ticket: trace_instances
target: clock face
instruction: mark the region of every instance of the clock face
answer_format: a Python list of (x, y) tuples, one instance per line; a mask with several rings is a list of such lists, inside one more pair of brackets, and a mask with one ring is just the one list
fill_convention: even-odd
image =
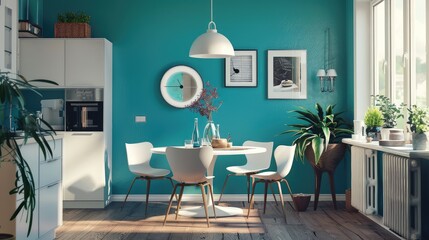
[(197, 89), (196, 90), (196, 86), (195, 82), (190, 74), (182, 72), (180, 72), (172, 75), (167, 81), (166, 86), (167, 92), (173, 100), (178, 101), (187, 101), (191, 99), (195, 94)]
[(198, 99), (203, 87), (202, 80), (200, 76), (195, 70), (191, 68), (186, 66), (181, 65), (172, 68), (167, 71), (164, 75), (161, 81), (160, 87), (161, 93), (166, 102), (175, 107), (184, 108), (190, 105), (197, 99)]
[(230, 61), (230, 81), (233, 82), (252, 82), (252, 56), (248, 55), (244, 55), (246, 56), (236, 56), (231, 58)]

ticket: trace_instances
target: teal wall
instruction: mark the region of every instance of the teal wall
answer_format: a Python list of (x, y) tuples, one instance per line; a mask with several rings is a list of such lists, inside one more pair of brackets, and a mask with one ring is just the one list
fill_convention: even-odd
[[(346, 0), (346, 40), (347, 62), (347, 85), (346, 87), (347, 95), (346, 99), (347, 103), (347, 109), (349, 109), (349, 116), (355, 116), (353, 111), (354, 107), (354, 48), (354, 0)], [(351, 163), (350, 154), (346, 154), (347, 185), (350, 189), (351, 185)]]
[[(209, 1), (181, 0), (131, 0), (127, 1), (107, 0), (44, 0), (43, 25), (45, 37), (53, 37), (53, 27), (58, 13), (66, 11), (85, 11), (91, 16), (92, 36), (107, 38), (113, 43), (113, 194), (125, 194), (133, 176), (127, 169), (125, 142), (151, 141), (155, 146), (182, 145), (184, 139), (190, 139), (194, 117), (200, 117), (200, 132), (206, 120), (187, 109), (173, 108), (164, 101), (159, 90), (160, 81), (165, 71), (176, 65), (182, 64), (190, 66), (199, 72), (204, 81), (208, 81), (218, 89), (223, 105), (213, 116), (215, 123), (221, 124), (221, 135), (225, 136), (230, 132), (235, 144), (240, 144), (248, 139), (260, 141), (274, 141), (276, 146), (280, 144), (292, 144), (291, 136), (275, 136), (286, 128), (284, 124), (297, 122), (289, 112), (299, 106), (312, 107), (317, 101), (323, 105), (337, 104), (336, 110), (345, 110), (347, 119), (352, 119), (353, 109), (349, 103), (354, 99), (349, 95), (353, 80), (349, 72), (350, 35), (348, 28), (352, 17), (350, 1), (338, 0), (266, 0), (218, 0), (214, 1), (215, 20), (219, 31), (229, 38), (236, 49), (258, 49), (258, 88), (224, 88), (224, 68), (222, 60), (193, 59), (188, 57), (188, 51), (194, 39), (206, 30), (209, 19)], [(308, 64), (308, 100), (267, 100), (267, 49), (306, 49)], [(338, 73), (336, 92), (328, 94), (319, 92), (319, 83), (315, 75), (317, 70), (324, 66), (324, 30), (330, 27), (334, 65)], [(313, 171), (308, 163), (295, 162), (288, 180), (295, 192), (313, 193), (314, 185)], [(218, 193), (227, 173), (225, 168), (233, 164), (243, 164), (246, 158), (242, 157), (219, 157), (215, 167), (215, 192)], [(345, 161), (336, 170), (336, 193), (343, 193), (347, 186), (347, 173)], [(227, 187), (226, 193), (245, 193), (245, 178), (238, 178)], [(171, 188), (168, 182), (159, 181), (152, 189), (153, 193), (170, 193)], [(153, 155), (152, 166), (169, 168), (165, 157)], [(135, 115), (147, 115), (147, 123), (134, 123)], [(133, 193), (145, 193), (145, 185), (140, 183), (134, 188)], [(328, 193), (328, 178), (324, 178), (322, 193)]]
[(34, 24), (41, 26), (43, 25), (43, 8), (44, 0), (19, 0), (19, 20), (27, 20)]

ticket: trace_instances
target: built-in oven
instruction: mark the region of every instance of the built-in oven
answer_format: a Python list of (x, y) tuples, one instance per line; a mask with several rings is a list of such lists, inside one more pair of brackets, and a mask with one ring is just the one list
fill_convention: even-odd
[(103, 101), (66, 101), (66, 131), (103, 131)]

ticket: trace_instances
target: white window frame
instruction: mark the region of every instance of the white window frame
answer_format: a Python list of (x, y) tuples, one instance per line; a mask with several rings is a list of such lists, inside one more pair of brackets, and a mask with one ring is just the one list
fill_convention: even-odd
[[(384, 1), (386, 13), (386, 37), (385, 35), (386, 43), (386, 86), (387, 98), (396, 99), (395, 82), (396, 61), (394, 45), (395, 47), (395, 38), (391, 35), (395, 26), (395, 19), (394, 2), (391, 0), (372, 0), (370, 3), (370, 14), (371, 18), (370, 22), (371, 30), (370, 42), (371, 60), (370, 68), (371, 78), (371, 95), (375, 95), (379, 93), (379, 84), (377, 80), (377, 70), (375, 66), (374, 67), (376, 54), (374, 49), (375, 45), (374, 8), (380, 3)], [(416, 79), (415, 44), (412, 40), (414, 37), (414, 19), (410, 16), (414, 16), (414, 0), (403, 0), (404, 8), (404, 50), (402, 58), (404, 62), (404, 103), (410, 106), (416, 103)], [(426, 47), (429, 48), (429, 24), (426, 24)], [(427, 73), (426, 93), (429, 95), (429, 70)], [(426, 49), (426, 63), (429, 68), (429, 51)], [(429, 2), (426, 5), (426, 16), (429, 16)], [(429, 96), (426, 98), (426, 105), (429, 106)]]

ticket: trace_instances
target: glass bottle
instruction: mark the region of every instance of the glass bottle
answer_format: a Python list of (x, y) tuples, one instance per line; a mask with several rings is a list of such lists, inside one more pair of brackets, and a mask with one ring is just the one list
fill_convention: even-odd
[(215, 137), (216, 133), (216, 129), (215, 125), (212, 120), (208, 120), (208, 121), (204, 129), (203, 136), (203, 137), (205, 140), (205, 142), (211, 146), (211, 142), (214, 137)]
[(194, 121), (194, 128), (192, 134), (192, 141), (193, 147), (198, 147), (200, 146), (199, 139), (198, 122), (198, 118), (195, 118)]
[(220, 124), (217, 124), (216, 127), (216, 133), (214, 138), (218, 139), (222, 138), (220, 136)]

